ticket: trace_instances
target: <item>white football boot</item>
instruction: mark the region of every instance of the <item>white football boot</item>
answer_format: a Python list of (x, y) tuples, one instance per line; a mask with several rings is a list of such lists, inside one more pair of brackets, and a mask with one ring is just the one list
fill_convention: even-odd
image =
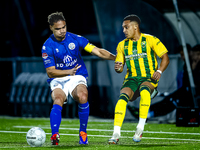
[(118, 133), (113, 133), (113, 134), (112, 138), (108, 140), (108, 143), (111, 144), (117, 144), (119, 140), (120, 134)]
[(133, 137), (133, 141), (138, 142), (140, 142), (142, 138), (143, 132), (143, 130), (138, 127), (135, 132), (134, 136)]

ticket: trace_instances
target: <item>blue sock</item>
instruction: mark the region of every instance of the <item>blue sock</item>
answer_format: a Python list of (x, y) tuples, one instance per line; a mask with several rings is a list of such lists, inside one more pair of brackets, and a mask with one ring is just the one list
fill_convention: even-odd
[(80, 128), (79, 132), (82, 131), (86, 132), (87, 125), (88, 121), (89, 113), (89, 103), (88, 102), (84, 104), (78, 104), (78, 112), (80, 123)]
[(59, 128), (61, 121), (62, 116), (61, 118), (62, 107), (56, 104), (54, 104), (52, 109), (51, 110), (50, 117), (50, 121), (52, 133), (52, 135), (59, 132)]

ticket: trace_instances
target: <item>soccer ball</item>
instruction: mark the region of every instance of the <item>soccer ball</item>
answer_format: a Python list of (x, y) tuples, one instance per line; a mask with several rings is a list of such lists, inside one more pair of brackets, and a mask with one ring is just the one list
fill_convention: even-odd
[(34, 127), (32, 128), (27, 132), (26, 137), (27, 143), (32, 147), (38, 147), (42, 146), (45, 142), (46, 138), (46, 134), (45, 133), (41, 128), (37, 127)]

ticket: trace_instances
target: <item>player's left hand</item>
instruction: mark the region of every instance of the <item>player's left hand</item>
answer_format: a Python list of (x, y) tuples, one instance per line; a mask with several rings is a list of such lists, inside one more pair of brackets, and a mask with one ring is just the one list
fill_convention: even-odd
[(161, 76), (161, 74), (160, 73), (156, 71), (156, 73), (155, 71), (152, 78), (155, 80), (159, 80)]
[(77, 70), (82, 66), (77, 64), (75, 67), (70, 70), (71, 71), (70, 75), (73, 76), (75, 75)]

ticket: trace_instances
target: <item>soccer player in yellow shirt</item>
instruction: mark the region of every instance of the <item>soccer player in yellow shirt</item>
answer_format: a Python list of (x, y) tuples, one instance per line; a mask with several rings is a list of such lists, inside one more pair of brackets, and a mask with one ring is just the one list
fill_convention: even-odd
[[(120, 134), (120, 130), (125, 116), (126, 108), (128, 101), (136, 100), (135, 99), (138, 90), (141, 97), (140, 99), (139, 112), (139, 121), (135, 133), (133, 137), (133, 141), (140, 142), (141, 140), (145, 124), (151, 101), (151, 94), (158, 85), (158, 82), (162, 74), (165, 70), (169, 64), (169, 60), (166, 47), (162, 43), (159, 39), (151, 35), (145, 34), (140, 32), (140, 28), (139, 27), (141, 22), (140, 18), (136, 15), (129, 15), (124, 18), (122, 26), (123, 27), (123, 31), (126, 37), (123, 41), (119, 42), (116, 52), (117, 52), (115, 62), (115, 72), (121, 73), (126, 62), (127, 68), (127, 72), (120, 92), (120, 96), (118, 101), (115, 107), (114, 124), (114, 131), (112, 137), (108, 142), (110, 144), (116, 144), (119, 140)], [(160, 66), (158, 69), (157, 55), (161, 60)]]

